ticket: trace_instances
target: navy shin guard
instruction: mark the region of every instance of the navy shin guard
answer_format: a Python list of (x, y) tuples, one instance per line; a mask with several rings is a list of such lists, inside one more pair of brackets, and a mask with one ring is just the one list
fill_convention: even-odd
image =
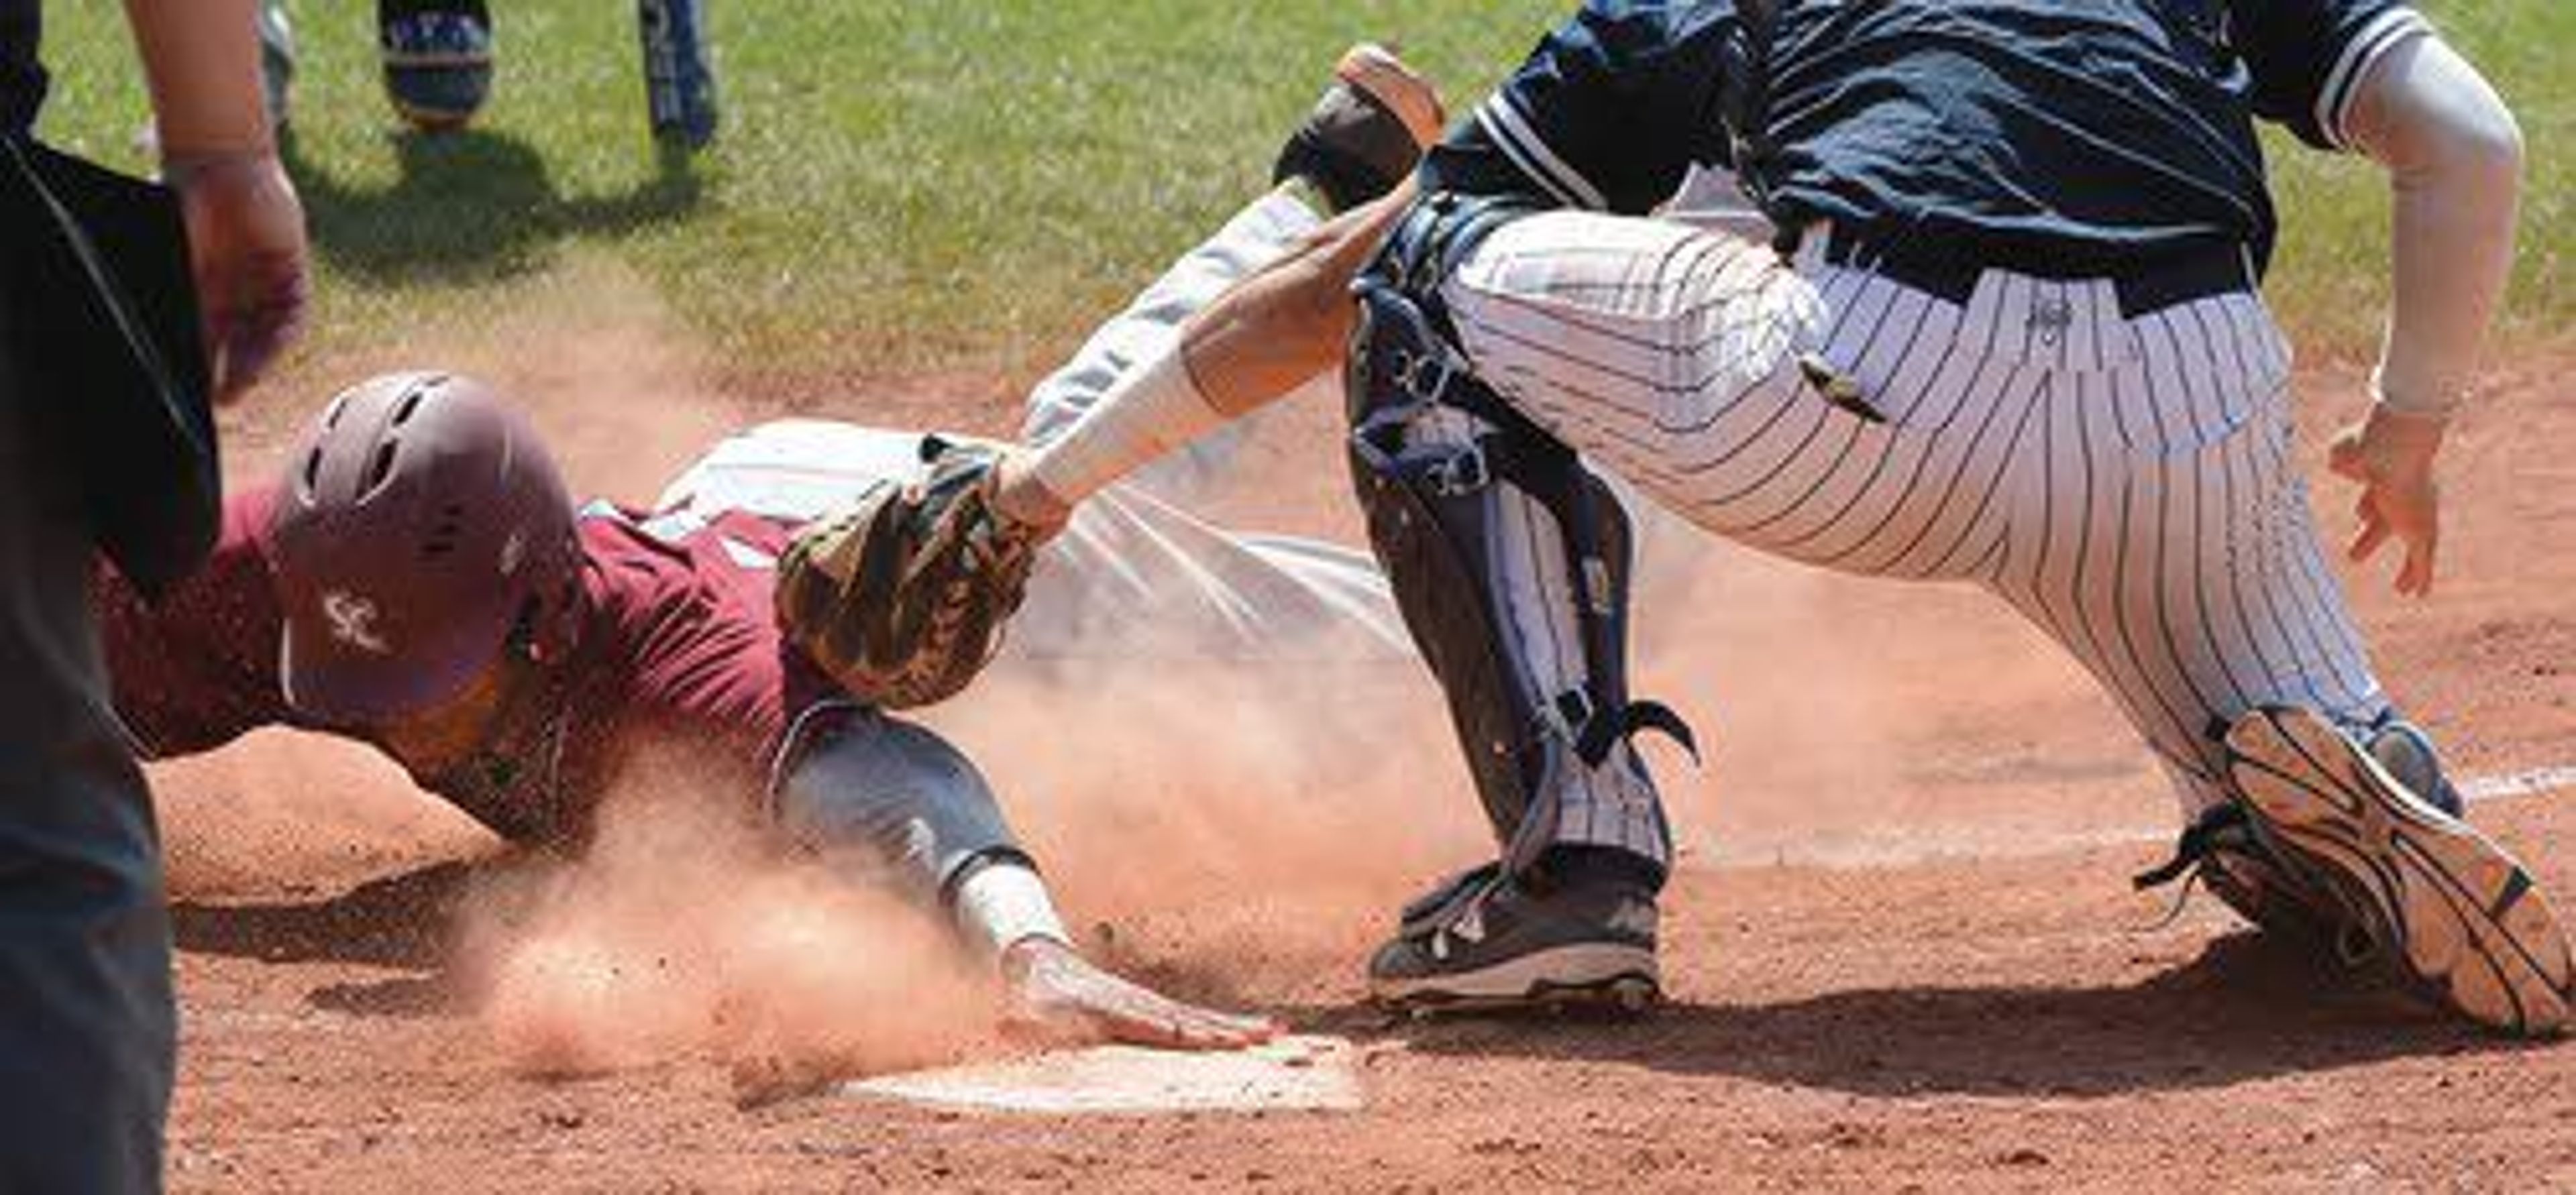
[[(1662, 705), (1628, 699), (1625, 634), (1634, 536), (1617, 496), (1571, 450), (1513, 410), (1473, 375), (1438, 323), (1437, 284), (1483, 233), (1517, 213), (1455, 204), (1435, 196), (1408, 213), (1359, 284), (1360, 313), (1349, 365), (1350, 462), (1373, 548), (1391, 583), (1409, 631), (1444, 690), (1455, 730), (1509, 872), (1525, 872), (1560, 841), (1623, 847), (1662, 866), (1669, 858), (1668, 836), (1642, 764), (1618, 747), (1639, 729), (1659, 729), (1692, 747), (1690, 729)], [(1566, 794), (1623, 785), (1649, 809), (1643, 830), (1569, 832)]]

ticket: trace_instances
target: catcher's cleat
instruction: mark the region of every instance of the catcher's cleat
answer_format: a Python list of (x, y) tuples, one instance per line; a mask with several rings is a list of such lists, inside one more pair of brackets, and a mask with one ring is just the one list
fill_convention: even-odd
[(1662, 996), (1656, 981), (1638, 975), (1623, 975), (1603, 983), (1565, 987), (1543, 982), (1514, 997), (1455, 996), (1443, 993), (1424, 994), (1405, 999), (1377, 998), (1379, 1005), (1398, 1015), (1418, 1021), (1455, 1018), (1540, 1016), (1573, 1019), (1601, 1018), (1621, 1020), (1645, 1016), (1661, 1004)]
[(2231, 775), (2253, 839), (2273, 857), (2290, 883), (2322, 894), (2343, 927), (2342, 938), (2367, 944), (2369, 958), (2394, 970), (2432, 998), (2488, 1026), (2533, 1037), (2563, 1031), (2576, 987), (2566, 935), (2526, 869), (2476, 830), (2410, 791), (2379, 761), (2312, 712), (2294, 708), (2257, 709), (2234, 722), (2224, 737)]
[(1335, 81), (1282, 147), (1274, 167), (1274, 183), (1301, 178), (1321, 193), (1334, 212), (1346, 211), (1383, 196), (1412, 171), (1425, 145), (1439, 136), (1444, 115), (1433, 87), (1385, 47), (1364, 43), (1347, 50), (1335, 65)]
[(394, 107), (409, 122), (427, 131), (453, 130), (471, 121), (488, 100), (493, 74), (493, 38), (491, 21), (483, 3), (459, 0), (452, 8), (417, 4), (380, 6), (379, 34), (386, 91)]
[(1579, 881), (1549, 881), (1538, 875), (1516, 878), (1491, 863), (1452, 879), (1408, 908), (1396, 937), (1380, 947), (1368, 964), (1370, 997), (1383, 1006), (1410, 1012), (1486, 1012), (1581, 1008), (1642, 1012), (1660, 997), (1656, 951), (1657, 905), (1650, 887), (1621, 879), (1586, 877)]
[(2431, 738), (2413, 723), (2393, 716), (2369, 732), (2368, 749), (2373, 759), (2406, 789), (2453, 818), (2466, 818), (2465, 799), (2450, 779)]
[[(2250, 922), (2271, 932), (2289, 935), (2329, 951), (2348, 967), (2368, 964), (2377, 948), (2363, 926), (2342, 916), (2338, 900), (2311, 879), (2307, 870), (2287, 868), (2281, 858), (2258, 840), (2245, 805), (2231, 801), (2206, 808), (2183, 830), (2174, 859), (2135, 878), (2140, 890), (2170, 882), (2188, 873)], [(2365, 734), (2371, 756), (2400, 785), (2453, 817), (2464, 817), (2465, 806), (2457, 787), (2450, 781), (2429, 736), (2413, 724), (2392, 715)], [(2224, 724), (2212, 733), (2224, 735)]]

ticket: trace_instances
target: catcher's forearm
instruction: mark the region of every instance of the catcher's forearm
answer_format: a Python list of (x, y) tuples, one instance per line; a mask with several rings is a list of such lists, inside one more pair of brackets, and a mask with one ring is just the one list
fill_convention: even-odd
[(1176, 346), (1129, 371), (1063, 434), (1005, 467), (997, 503), (1014, 515), (1037, 523), (1059, 523), (1071, 506), (1135, 470), (1232, 420), (1269, 404), (1337, 365), (1351, 326), (1350, 282), (1413, 192), (1409, 182), (1375, 203), (1354, 210), (1326, 224), (1286, 254), (1237, 284), (1185, 322)]
[(2436, 37), (2425, 36), (2392, 50), (2364, 84), (2349, 122), (2353, 138), (2389, 169), (2392, 191), (2393, 294), (2387, 335), (2375, 382), (2382, 404), (2405, 415), (2449, 415), (2465, 397), (2482, 343), (2502, 299), (2512, 265), (2522, 160), (2522, 140), (2510, 111), (2476, 70)]
[(1381, 199), (1354, 209), (1317, 228), (1288, 253), (1240, 282), (1185, 324), (1182, 338), (1190, 369), (1212, 407), (1232, 418), (1258, 409), (1340, 365), (1355, 316), (1350, 284), (1416, 193), (1409, 178)]
[(273, 142), (261, 90), (255, 0), (126, 0), (126, 9), (155, 110), (157, 135), (164, 157), (176, 160), (270, 152)]

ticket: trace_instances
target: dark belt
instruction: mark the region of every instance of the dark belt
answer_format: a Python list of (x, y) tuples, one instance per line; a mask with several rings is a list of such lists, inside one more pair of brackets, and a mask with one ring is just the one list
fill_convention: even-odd
[[(2111, 281), (2124, 317), (2132, 318), (2201, 298), (2258, 289), (2245, 253), (2240, 246), (2196, 247), (2125, 268), (2061, 277), (2060, 281)], [(2014, 267), (1971, 258), (1955, 247), (1919, 241), (1876, 241), (1835, 228), (1828, 237), (1824, 254), (1827, 263), (1862, 270), (1958, 304), (1966, 304), (1986, 270)]]

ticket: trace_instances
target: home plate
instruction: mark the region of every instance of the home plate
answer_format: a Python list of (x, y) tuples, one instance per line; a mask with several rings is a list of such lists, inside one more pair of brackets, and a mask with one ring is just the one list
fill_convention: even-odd
[(1184, 1052), (1115, 1045), (1043, 1054), (1009, 1061), (890, 1075), (845, 1083), (839, 1093), (955, 1108), (1035, 1114), (1114, 1114), (1293, 1110), (1352, 1111), (1363, 1106), (1353, 1047), (1346, 1039), (1294, 1035), (1253, 1049), (1224, 1052)]

